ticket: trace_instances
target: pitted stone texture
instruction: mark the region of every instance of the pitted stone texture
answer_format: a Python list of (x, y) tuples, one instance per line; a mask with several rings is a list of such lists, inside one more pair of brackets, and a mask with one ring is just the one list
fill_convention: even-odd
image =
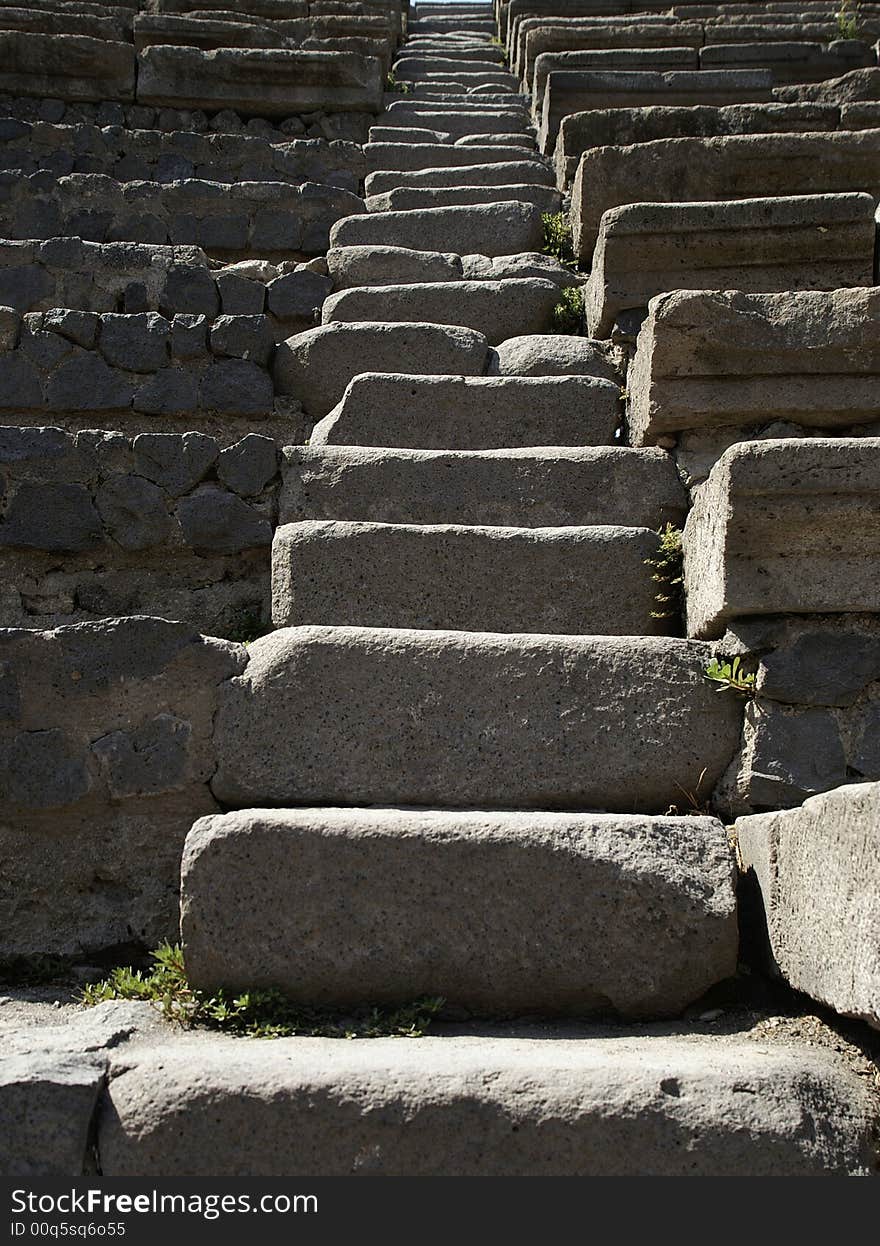
[(322, 318), (324, 324), (358, 321), (416, 322), (417, 317), (433, 323), (457, 325), (473, 329), (484, 335), (490, 344), (497, 344), (511, 337), (544, 331), (548, 328), (552, 312), (559, 299), (559, 286), (545, 278), (520, 278), (502, 281), (463, 281), (356, 287), (331, 296), (323, 305)]
[(618, 387), (601, 378), (585, 376), (517, 377), (408, 376), (398, 373), (364, 373), (352, 379), (336, 407), (313, 428), (311, 445), (328, 444), (462, 450), (511, 447), (611, 445), (622, 413)]
[(735, 830), (744, 867), (753, 871), (763, 903), (772, 958), (779, 973), (794, 987), (843, 1014), (857, 1017), (880, 1029), (880, 842), (880, 783), (849, 785), (810, 798), (801, 808), (737, 819)]
[(272, 588), (274, 626), (280, 627), (314, 624), (366, 627), (393, 627), (550, 634), (644, 635), (664, 630), (652, 616), (655, 588), (647, 561), (657, 553), (657, 534), (643, 527), (532, 528), (444, 525), (413, 525), (327, 520), (312, 520), (278, 527), (273, 541)]
[(667, 1036), (609, 1037), (586, 1032), (586, 1040), (458, 1037), (393, 1038), (360, 1042), (299, 1038), (250, 1043), (213, 1035), (177, 1037), (137, 1053), (126, 1050), (109, 1085), (107, 1107), (100, 1120), (99, 1147), (105, 1177), (404, 1175), (416, 1176), (785, 1175), (868, 1174), (875, 1160), (871, 1139), (877, 1111), (869, 1090), (838, 1055), (814, 1046), (758, 1043), (748, 1037)]
[[(429, 167), (414, 171), (383, 171), (369, 174), (365, 181), (365, 194), (370, 197), (399, 188), (423, 189), (468, 186), (484, 186), (496, 189), (496, 199), (500, 200), (503, 193), (496, 188), (506, 185), (529, 185), (544, 186), (553, 189), (553, 176), (548, 168), (537, 161), (521, 158), (527, 154), (516, 149), (512, 154), (520, 158), (479, 163), (473, 162), (467, 168)], [(502, 149), (492, 149), (498, 157)]]
[(247, 656), (241, 646), (202, 637), (189, 626), (156, 618), (135, 617), (42, 631), (6, 630), (1, 636), (7, 708), (0, 745), (4, 816), (0, 832), (4, 866), (0, 891), (4, 956), (55, 953), (74, 956), (131, 943), (151, 946), (175, 935), (179, 856), (184, 834), (195, 818), (216, 808), (206, 783), (216, 764), (211, 731), (219, 684), (242, 669)]
[(584, 300), (589, 334), (594, 337), (609, 337), (616, 316), (621, 310), (646, 308), (650, 299), (664, 291), (678, 289), (741, 290), (745, 293), (869, 286), (873, 283), (874, 201), (870, 195), (854, 194), (756, 199), (690, 204), (635, 204), (609, 210), (603, 215)]
[(535, 205), (545, 212), (555, 212), (560, 210), (562, 199), (560, 194), (550, 186), (534, 184), (475, 185), (465, 184), (452, 186), (399, 186), (379, 194), (368, 195), (364, 201), (368, 212), (373, 213), (408, 211), (421, 209), (487, 204), (492, 204), (500, 199)]
[(441, 996), (451, 1005), (479, 1012), (585, 1013), (609, 1010), (631, 1017), (673, 1015), (736, 969), (737, 940), (733, 857), (722, 824), (711, 818), (647, 818), (627, 815), (312, 809), (299, 811), (247, 811), (200, 819), (188, 836), (182, 868), (182, 930), (189, 981), (198, 989), (277, 989), (293, 999), (341, 1005)]
[(525, 376), (583, 375), (614, 381), (620, 381), (620, 375), (611, 350), (606, 343), (575, 336), (553, 334), (547, 335), (533, 334), (513, 337), (503, 342), (492, 352), (487, 370), (489, 375)]
[(701, 781), (712, 786), (739, 742), (741, 708), (730, 698), (720, 698), (702, 674), (711, 650), (700, 643), (660, 638), (517, 636), (459, 632), (307, 627), (280, 630), (251, 644), (246, 674), (226, 684), (213, 738), (219, 761), (211, 788), (227, 806), (318, 803), (443, 805), (456, 807), (579, 808), (660, 812)]
[(462, 276), (462, 260), (458, 254), (416, 250), (411, 248), (387, 246), (348, 246), (333, 248), (328, 252), (327, 262), (334, 289), (338, 291), (359, 286), (383, 286), (411, 282), (459, 281)]
[(133, 100), (135, 92), (135, 59), (132, 44), (82, 35), (46, 34), (4, 30), (0, 32), (0, 91), (10, 94), (69, 101)]
[(362, 448), (345, 444), (286, 448), (279, 519), (283, 524), (310, 519), (364, 520), (389, 523), (439, 524), (448, 523), (522, 527), (555, 527), (605, 525), (636, 525), (657, 529), (667, 522), (680, 523), (688, 503), (671, 458), (659, 450), (643, 451), (613, 447), (564, 447), (467, 451)]
[(374, 213), (348, 217), (337, 222), (330, 231), (330, 246), (337, 247), (354, 245), (393, 246), (496, 256), (540, 249), (543, 245), (543, 230), (540, 207), (516, 202), (501, 201), (494, 204), (435, 208), (403, 212)]
[(727, 425), (788, 420), (807, 428), (832, 430), (877, 420), (877, 376), (880, 371), (880, 291), (869, 288), (750, 295), (734, 291), (677, 291), (651, 299), (628, 376), (630, 436), (633, 444), (650, 444), (666, 433)]
[(444, 373), (478, 375), (483, 373), (488, 352), (488, 343), (482, 334), (470, 329), (422, 322), (395, 323), (362, 322), (358, 323), (325, 325), (292, 337), (277, 346), (273, 373), (277, 392), (298, 398), (312, 419), (320, 419), (336, 405), (352, 378), (367, 370), (387, 370), (397, 372), (402, 365), (414, 374)]
[(685, 202), (788, 195), (864, 192), (880, 196), (880, 164), (875, 156), (880, 135), (876, 129), (856, 132), (822, 133), (750, 134), (711, 138), (666, 139), (627, 147), (609, 147), (586, 151), (581, 160), (572, 193), (571, 219), (574, 249), (583, 262), (590, 262), (601, 217), (609, 208), (642, 201), (648, 193), (652, 202)]
[(694, 636), (720, 636), (726, 620), (740, 616), (766, 614), (880, 611), (880, 583), (876, 571), (880, 547), (880, 438), (813, 438), (739, 443), (725, 451), (699, 492), (684, 535), (687, 631)]

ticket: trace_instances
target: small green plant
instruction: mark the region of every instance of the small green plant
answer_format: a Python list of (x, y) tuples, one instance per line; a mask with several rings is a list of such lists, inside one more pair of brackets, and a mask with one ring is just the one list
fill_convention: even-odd
[(576, 286), (571, 286), (561, 290), (559, 300), (551, 313), (550, 328), (552, 333), (565, 335), (580, 335), (583, 328), (583, 300), (581, 288)]
[(838, 39), (847, 40), (855, 39), (859, 37), (860, 9), (859, 0), (842, 0), (840, 8), (835, 15), (837, 36)]
[(296, 1005), (276, 990), (262, 990), (239, 993), (219, 991), (210, 996), (193, 989), (188, 983), (181, 946), (164, 942), (151, 955), (152, 966), (146, 972), (127, 967), (115, 968), (107, 978), (84, 988), (80, 1000), (89, 1007), (110, 1000), (142, 1000), (155, 1004), (167, 1020), (187, 1028), (200, 1027), (246, 1037), (269, 1038), (302, 1035), (316, 1037), (365, 1038), (389, 1036), (421, 1037), (444, 1004), (440, 998), (424, 998), (395, 1009), (366, 1006), (352, 1011), (343, 1018), (327, 1010)]
[(699, 776), (694, 790), (692, 791), (676, 781), (675, 785), (682, 794), (686, 802), (686, 806), (671, 805), (666, 812), (666, 816), (705, 816), (711, 813), (709, 798), (701, 799), (700, 792), (708, 770), (704, 767)]
[(577, 268), (577, 261), (573, 250), (571, 230), (568, 219), (565, 213), (542, 213), (542, 220), (544, 239), (543, 252), (556, 258), (561, 264), (573, 270)]
[(395, 77), (393, 71), (387, 74), (385, 82), (385, 91), (406, 94), (410, 93), (410, 87), (408, 83), (398, 81)]
[(722, 692), (729, 689), (753, 696), (755, 691), (755, 674), (742, 671), (742, 659), (738, 656), (729, 661), (723, 659), (713, 658), (705, 669), (705, 677), (718, 685), (717, 691)]
[(658, 533), (659, 543), (655, 555), (644, 561), (653, 569), (652, 580), (657, 586), (654, 596), (655, 609), (651, 613), (650, 618), (662, 620), (675, 620), (680, 617), (683, 603), (682, 530), (668, 522)]
[(264, 619), (262, 611), (258, 606), (252, 610), (243, 609), (236, 615), (227, 632), (226, 639), (247, 645), (267, 634), (273, 630), (272, 624)]

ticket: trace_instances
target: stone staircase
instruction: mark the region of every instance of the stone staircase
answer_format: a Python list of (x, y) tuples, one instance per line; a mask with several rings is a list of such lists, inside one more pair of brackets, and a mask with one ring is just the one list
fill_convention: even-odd
[[(872, 285), (877, 163), (870, 130), (656, 138), (583, 147), (572, 186), (575, 139), (549, 103), (602, 90), (620, 114), (661, 97), (669, 114), (722, 114), (770, 105), (774, 59), (810, 66), (805, 82), (837, 75), (845, 49), (782, 55), (770, 37), (704, 59), (707, 44), (625, 42), (667, 19), (536, 0), (413, 5), (399, 43), (401, 6), (376, 2), (334, 26), (299, 3), (286, 21), (252, 3), (246, 16), (134, 15), (138, 102), (157, 127), (91, 135), (73, 113), (39, 139), (49, 154), (89, 142), (93, 160), (31, 165), (13, 109), (0, 222), (34, 267), (59, 224), (95, 256), (97, 292), (59, 326), (46, 289), (20, 281), (8, 321), (9, 354), (40, 378), (22, 427), (0, 429), (0, 446), (14, 486), (0, 529), (17, 567), (61, 582), (59, 559), (101, 560), (107, 526), (194, 577), (194, 559), (215, 558), (212, 583), (243, 582), (272, 609), (269, 631), (247, 642), (207, 639), (195, 605), (167, 613), (200, 626), (125, 617), (3, 633), (10, 723), (7, 849), (36, 834), (42, 856), (18, 866), (6, 903), (22, 915), (8, 950), (82, 956), (166, 932), (178, 899), (187, 973), (194, 989), (277, 990), (298, 1004), (339, 1009), (443, 997), (436, 1038), (244, 1040), (169, 1030), (138, 1011), (124, 1035), (92, 1041), (86, 1094), (52, 1109), (92, 1128), (103, 1175), (787, 1175), (876, 1173), (877, 1092), (845, 1051), (749, 1023), (715, 1027), (741, 965), (735, 815), (761, 883), (768, 876), (759, 817), (813, 793), (780, 773), (815, 747), (816, 713), (833, 720), (847, 758), (841, 779), (880, 779), (880, 759), (857, 766), (879, 703), (876, 574), (880, 439), (868, 436), (875, 298)], [(808, 615), (820, 633), (863, 637), (860, 686), (813, 704), (773, 688), (773, 658), (802, 635), (748, 641), (757, 616)], [(102, 839), (63, 853), (67, 893), (100, 892), (100, 911), (65, 899), (65, 923), (46, 919), (46, 898), (22, 900), (56, 855), (52, 836), (92, 820)], [(84, 1040), (77, 1015), (21, 1052), (7, 1082), (52, 1089)], [(850, 897), (841, 922), (876, 934), (878, 788), (864, 785), (853, 833), (865, 840), (866, 895)], [(182, 143), (165, 114), (214, 106), (265, 119), (246, 141)], [(116, 369), (131, 392), (95, 414), (57, 383), (62, 337), (80, 369)], [(163, 845), (149, 895), (132, 905), (143, 863), (100, 866), (121, 817), (127, 846)], [(573, 26), (545, 50), (525, 39), (583, 8), (586, 35), (617, 23), (611, 50), (568, 49)], [(283, 141), (278, 126), (313, 106), (325, 64), (328, 125), (356, 137)], [(574, 248), (590, 278), (545, 253), (545, 214), (570, 205)], [(10, 1170), (76, 1171), (76, 1152), (52, 1158), (38, 1129), (10, 1156)], [(768, 709), (706, 678), (713, 663), (742, 653)], [(684, 528), (684, 613), (667, 607), (676, 571), (657, 577), (669, 528)], [(798, 419), (829, 437), (749, 439), (761, 403), (768, 422)], [(47, 503), (79, 524), (79, 545), (51, 545), (38, 520)], [(880, 1025), (874, 968), (839, 1009)], [(785, 958), (785, 921), (798, 922), (800, 894), (790, 882), (791, 911), (773, 911), (777, 962), (803, 990)], [(561, 302), (572, 295), (590, 334), (554, 332)], [(160, 579), (119, 615), (164, 614)], [(658, 84), (655, 65), (680, 47), (695, 65)], [(122, 244), (146, 299), (110, 275)], [(387, 55), (391, 89), (376, 94), (369, 42)], [(148, 377), (163, 397), (147, 408), (132, 377)], [(866, 517), (853, 553), (835, 567), (842, 541)], [(167, 396), (189, 368), (196, 398)], [(795, 165), (821, 171), (786, 184), (789, 144)], [(261, 63), (270, 75), (263, 113), (254, 98)], [(151, 151), (142, 182), (119, 171)], [(728, 191), (738, 148), (751, 172)], [(290, 56), (311, 67), (292, 94)], [(836, 984), (823, 981), (817, 997), (836, 1007)], [(60, 283), (51, 253), (39, 268)], [(815, 547), (834, 550), (817, 571)]]

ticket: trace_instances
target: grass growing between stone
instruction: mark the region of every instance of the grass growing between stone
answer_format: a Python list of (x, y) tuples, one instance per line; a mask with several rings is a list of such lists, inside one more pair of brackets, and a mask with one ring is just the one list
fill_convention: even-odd
[(657, 586), (654, 597), (655, 608), (651, 613), (651, 618), (669, 621), (679, 620), (683, 607), (682, 530), (668, 522), (659, 533), (659, 544), (655, 556), (646, 560), (646, 565), (652, 568), (652, 580)]
[(235, 994), (221, 991), (209, 996), (192, 988), (187, 979), (181, 946), (164, 942), (151, 955), (152, 967), (145, 971), (124, 967), (114, 969), (108, 977), (84, 988), (80, 1000), (89, 1007), (110, 1000), (137, 1000), (155, 1003), (167, 1020), (188, 1028), (203, 1028), (243, 1037), (268, 1038), (299, 1036), (341, 1038), (422, 1037), (445, 1002), (438, 998), (423, 998), (395, 1009), (364, 1006), (342, 1017), (327, 1009), (310, 1008), (295, 1004), (278, 992), (261, 990)]
[(567, 287), (560, 291), (560, 299), (552, 311), (550, 325), (551, 332), (558, 334), (572, 336), (580, 335), (583, 328), (583, 302), (582, 291), (580, 287)]
[(543, 252), (553, 257), (566, 267), (573, 270), (577, 270), (577, 258), (574, 254), (571, 229), (567, 215), (563, 212), (553, 213), (544, 212), (542, 216), (542, 220), (544, 239)]

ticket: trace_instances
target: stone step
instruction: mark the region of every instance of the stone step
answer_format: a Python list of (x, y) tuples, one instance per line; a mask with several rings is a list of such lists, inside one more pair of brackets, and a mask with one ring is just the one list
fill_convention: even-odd
[(432, 144), (451, 143), (452, 137), (450, 133), (437, 130), (418, 127), (372, 126), (369, 132), (368, 145), (396, 143), (405, 144)]
[(379, 171), (369, 174), (365, 180), (365, 195), (370, 196), (401, 187), (414, 188), (439, 188), (467, 186), (486, 186), (496, 189), (505, 185), (533, 184), (555, 189), (551, 172), (545, 165), (527, 157), (522, 149), (511, 149), (524, 158), (486, 163), (476, 163), (461, 167), (428, 167), (412, 171)]
[(665, 139), (628, 147), (609, 147), (586, 151), (581, 160), (572, 193), (571, 223), (575, 251), (584, 263), (590, 262), (602, 213), (613, 207), (641, 201), (648, 186), (652, 201), (674, 203), (792, 195), (864, 192), (880, 199), (880, 162), (877, 158), (880, 129), (854, 132), (751, 134), (712, 138)]
[[(490, 144), (483, 146), (460, 146), (447, 143), (436, 144), (418, 143), (371, 143), (365, 145), (364, 152), (368, 174), (409, 172), (440, 168), (461, 169), (469, 165), (487, 165), (528, 161), (519, 147)], [(549, 172), (546, 162), (535, 154), (531, 159), (536, 166)]]
[(734, 827), (744, 868), (750, 870), (760, 890), (772, 968), (794, 987), (846, 1016), (857, 1017), (880, 1030), (880, 961), (878, 957), (880, 918), (877, 841), (880, 834), (880, 783), (855, 783), (808, 799), (801, 808), (740, 818)]
[(880, 290), (869, 288), (826, 292), (812, 291), (749, 295), (733, 291), (679, 291), (652, 299), (628, 375), (630, 442), (649, 445), (664, 435), (686, 429), (706, 429), (787, 420), (808, 429), (844, 430), (877, 420), (876, 378), (880, 368), (880, 342), (877, 331), (880, 314)]
[(533, 134), (529, 131), (518, 136), (505, 134), (466, 135), (455, 140), (454, 146), (471, 148), (470, 147), (483, 145), (496, 146), (514, 146), (523, 148), (533, 152), (537, 151)]
[(215, 797), (228, 808), (313, 804), (396, 805), (467, 808), (578, 809), (660, 813), (681, 800), (681, 790), (710, 792), (739, 747), (743, 709), (739, 698), (720, 696), (704, 673), (714, 648), (700, 642), (654, 637), (528, 635), (370, 628), (298, 627), (278, 630), (249, 644), (245, 673), (222, 686), (213, 737), (217, 766), (210, 784)]
[(367, 285), (375, 286), (404, 284), (422, 281), (499, 280), (517, 277), (545, 277), (562, 286), (576, 284), (577, 279), (573, 273), (553, 257), (541, 252), (528, 252), (516, 255), (491, 258), (475, 254), (462, 257), (456, 254), (397, 247), (351, 247), (332, 248), (327, 255), (327, 264), (335, 290)]
[(183, 858), (182, 929), (189, 980), (196, 989), (277, 990), (297, 1001), (343, 1006), (442, 996), (449, 1006), (483, 1015), (500, 1012), (586, 1015), (600, 1011), (632, 1017), (671, 1017), (735, 971), (737, 956), (735, 864), (723, 825), (713, 818), (563, 813), (440, 812), (393, 809), (245, 810), (198, 820), (188, 836)]
[(368, 365), (374, 370), (399, 371), (402, 366), (415, 374), (443, 373), (481, 375), (487, 363), (489, 346), (483, 335), (466, 328), (420, 322), (399, 323), (362, 322), (324, 325), (291, 337), (277, 346), (274, 362), (275, 393), (293, 396), (301, 401), (308, 415), (315, 420), (327, 414), (341, 398), (347, 384)]
[(518, 84), (514, 76), (505, 71), (491, 70), (469, 72), (463, 68), (453, 71), (434, 71), (407, 72), (398, 80), (410, 84), (417, 92), (420, 87), (454, 93), (487, 89), (497, 93), (509, 92), (515, 94), (518, 90)]
[(272, 558), (272, 617), (278, 628), (314, 624), (339, 626), (580, 635), (646, 635), (668, 631), (655, 618), (655, 586), (648, 560), (656, 556), (659, 537), (648, 529), (630, 527), (534, 528), (373, 523), (330, 520), (309, 520), (276, 528)]
[(501, 201), (492, 204), (459, 206), (365, 214), (361, 217), (352, 216), (336, 222), (330, 232), (330, 246), (363, 245), (387, 245), (493, 256), (506, 255), (541, 249), (545, 242), (540, 207), (513, 201)]
[[(424, 55), (416, 55), (403, 48), (394, 64), (394, 73), (397, 81), (406, 81), (419, 78), (422, 74), (449, 73), (453, 76), (460, 74), (480, 74), (487, 72), (490, 78), (498, 74), (500, 55), (494, 59), (477, 59), (472, 56), (447, 58), (444, 54)], [(504, 78), (510, 78), (511, 74), (503, 73)]]
[(788, 439), (737, 443), (723, 454), (700, 490), (684, 531), (687, 626), (690, 635), (721, 636), (729, 619), (752, 615), (880, 612), (880, 579), (876, 574), (880, 551), (880, 437)]
[(364, 201), (369, 212), (409, 211), (435, 207), (448, 207), (512, 201), (537, 205), (543, 212), (556, 212), (561, 208), (562, 196), (549, 185), (506, 185), (460, 185), (449, 187), (398, 187), (380, 194), (368, 195)]
[(602, 217), (584, 300), (589, 336), (608, 337), (619, 311), (646, 308), (650, 299), (664, 291), (678, 289), (719, 289), (764, 292), (868, 286), (873, 285), (875, 236), (874, 199), (868, 194), (805, 196), (678, 204), (634, 204), (609, 210)]
[(560, 287), (546, 278), (516, 278), (501, 281), (461, 281), (354, 287), (331, 295), (323, 304), (322, 321), (325, 325), (342, 322), (372, 321), (377, 322), (413, 322), (420, 318), (436, 324), (460, 325), (481, 332), (493, 346), (513, 336), (543, 332), (548, 330), (552, 313), (560, 298)]
[(444, 449), (486, 449), (507, 447), (612, 445), (621, 416), (619, 388), (611, 382), (592, 377), (468, 377), (365, 373), (352, 379), (339, 403), (314, 429), (310, 443)]
[(375, 521), (387, 523), (500, 525), (525, 528), (631, 524), (651, 528), (682, 519), (688, 501), (669, 456), (658, 450), (647, 451), (613, 447), (566, 447), (481, 450), (429, 450), (318, 444), (286, 447), (278, 518), (283, 524), (311, 519)]
[(358, 1173), (380, 1176), (784, 1176), (869, 1175), (875, 1166), (871, 1136), (878, 1117), (867, 1080), (857, 1076), (846, 1057), (827, 1047), (766, 1029), (732, 1036), (669, 1030), (666, 1026), (634, 1035), (581, 1027), (532, 1036), (387, 1038), (362, 1041), (298, 1038), (246, 1042), (221, 1035), (171, 1032), (160, 1039), (111, 1049), (104, 1107), (98, 1119), (97, 1148), (104, 1177), (340, 1177)]
[[(590, 48), (542, 53), (536, 61), (528, 85), (534, 101), (544, 101), (548, 78), (551, 73), (623, 71), (638, 72), (651, 71), (655, 74), (699, 69), (699, 54), (696, 48), (687, 46), (642, 47), (634, 45), (624, 48)], [(619, 85), (619, 80), (612, 82), (612, 90)], [(632, 89), (637, 89), (638, 83), (633, 80)]]

